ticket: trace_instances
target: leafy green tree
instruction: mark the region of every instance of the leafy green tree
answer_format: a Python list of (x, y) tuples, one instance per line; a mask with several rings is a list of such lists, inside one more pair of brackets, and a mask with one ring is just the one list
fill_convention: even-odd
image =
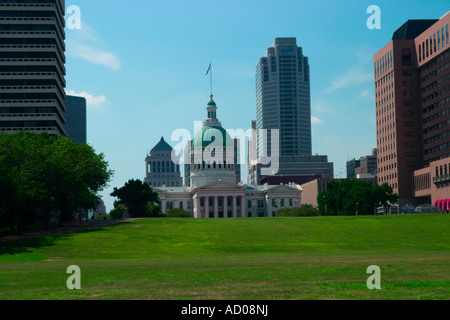
[(321, 214), (326, 215), (368, 215), (373, 214), (376, 207), (383, 205), (392, 204), (397, 202), (398, 196), (394, 194), (392, 189), (388, 184), (378, 185), (374, 186), (371, 182), (354, 179), (344, 179), (338, 181), (334, 180), (328, 183), (327, 190), (319, 193), (317, 197), (318, 207)]
[(160, 202), (159, 198), (157, 193), (153, 191), (149, 184), (145, 183), (140, 180), (136, 179), (131, 179), (125, 183), (123, 187), (119, 188), (114, 188), (111, 196), (118, 198), (117, 203), (119, 205), (123, 204), (127, 206), (130, 214), (133, 218), (142, 217), (149, 217), (153, 215), (157, 209), (151, 205), (159, 204)]
[(0, 210), (11, 227), (17, 226), (17, 231), (21, 233), (25, 225), (34, 222), (37, 216), (43, 220), (47, 228), (52, 214), (58, 214), (60, 224), (70, 219), (73, 211), (80, 209), (88, 209), (95, 206), (95, 201), (99, 198), (97, 193), (104, 188), (112, 177), (113, 172), (108, 169), (108, 164), (104, 159), (103, 154), (96, 154), (91, 145), (77, 144), (68, 138), (53, 136), (46, 134), (35, 134), (24, 132), (19, 132), (15, 134), (0, 134), (0, 189), (5, 192), (0, 193)]

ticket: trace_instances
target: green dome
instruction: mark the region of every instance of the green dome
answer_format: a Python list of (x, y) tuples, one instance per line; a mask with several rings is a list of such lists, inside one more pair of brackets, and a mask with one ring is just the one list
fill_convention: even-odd
[(191, 145), (192, 148), (199, 147), (215, 146), (219, 147), (233, 147), (234, 145), (233, 139), (230, 136), (221, 126), (213, 127), (208, 126), (204, 126), (203, 128), (196, 133)]
[(211, 99), (208, 103), (207, 105), (210, 106), (216, 106), (216, 103)]

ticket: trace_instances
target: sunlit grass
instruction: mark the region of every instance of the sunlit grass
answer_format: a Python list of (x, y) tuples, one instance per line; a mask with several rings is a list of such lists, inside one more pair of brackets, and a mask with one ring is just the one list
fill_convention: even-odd
[[(450, 259), (449, 215), (402, 215), (398, 216), (219, 219), (143, 219), (113, 226), (75, 233), (55, 235), (0, 244), (0, 299), (271, 299), (448, 299), (450, 286), (448, 271)], [(72, 292), (66, 288), (67, 267), (74, 264), (81, 268), (82, 290)], [(382, 290), (367, 290), (367, 267), (373, 263), (381, 267)]]

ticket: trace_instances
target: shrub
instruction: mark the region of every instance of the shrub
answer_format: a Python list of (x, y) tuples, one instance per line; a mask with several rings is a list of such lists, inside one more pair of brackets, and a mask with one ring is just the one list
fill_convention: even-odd
[(320, 216), (319, 210), (311, 205), (303, 205), (300, 207), (288, 207), (282, 208), (277, 211), (277, 216), (280, 217), (291, 217), (312, 216)]
[(174, 208), (175, 209), (171, 209), (167, 212), (166, 217), (170, 217), (187, 218), (192, 218), (192, 214), (184, 209)]

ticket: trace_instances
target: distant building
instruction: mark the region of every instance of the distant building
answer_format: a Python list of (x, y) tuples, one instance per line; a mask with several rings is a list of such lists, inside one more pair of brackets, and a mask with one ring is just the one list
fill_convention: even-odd
[(358, 160), (354, 159), (347, 161), (347, 178), (352, 179), (358, 178), (360, 176), (369, 177), (369, 176), (373, 177), (377, 175), (377, 149), (372, 149), (372, 155), (362, 157)]
[(178, 157), (174, 156), (175, 162), (173, 161), (172, 156), (173, 148), (162, 138), (149, 153), (145, 159), (146, 167), (146, 175), (143, 181), (153, 187), (160, 187), (164, 186), (171, 187), (182, 187), (182, 178), (181, 178), (179, 161)]
[(67, 95), (65, 101), (66, 112), (65, 113), (66, 121), (65, 126), (66, 132), (66, 136), (70, 138), (75, 142), (83, 144), (87, 144), (87, 120), (86, 99), (82, 97), (74, 96)]
[(355, 169), (359, 167), (360, 165), (360, 160), (353, 159), (348, 161), (347, 162), (346, 166), (347, 172), (347, 178), (349, 179), (353, 179), (356, 177), (355, 174)]

